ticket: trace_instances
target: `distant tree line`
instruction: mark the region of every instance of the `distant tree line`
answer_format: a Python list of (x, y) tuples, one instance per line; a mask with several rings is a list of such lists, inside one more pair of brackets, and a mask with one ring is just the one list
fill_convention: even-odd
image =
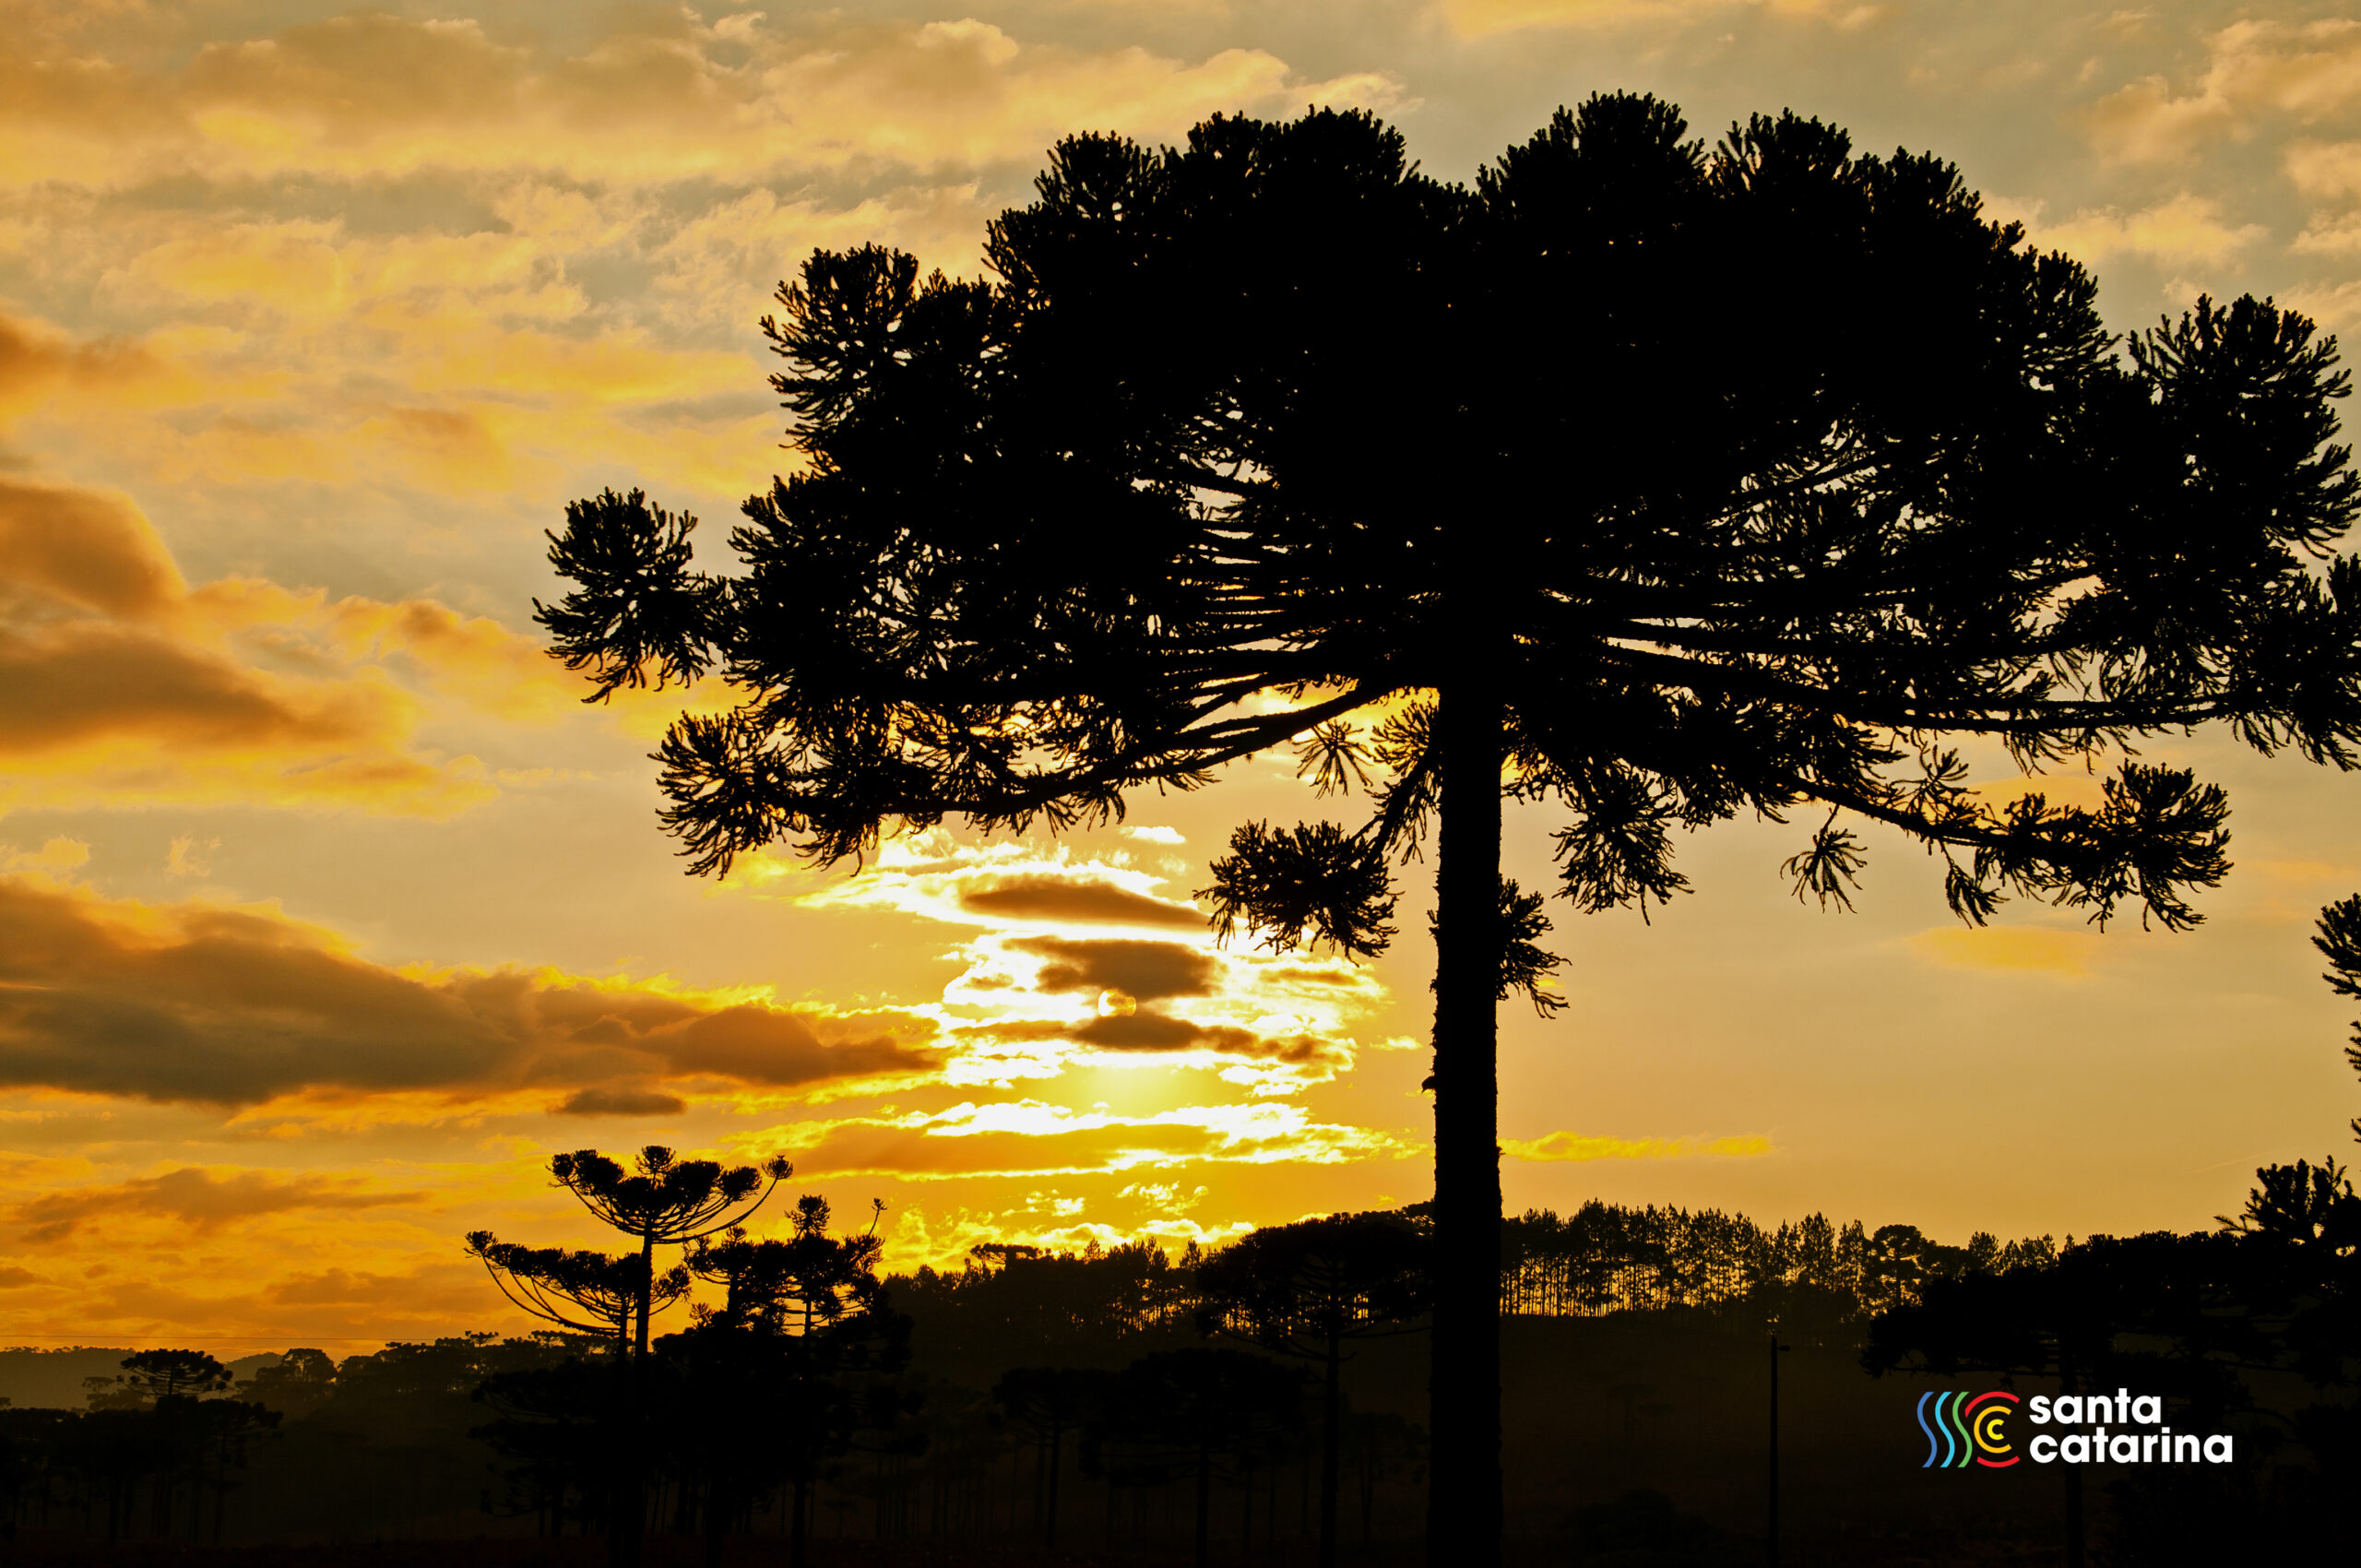
[(232, 1382), (229, 1370), (210, 1355), (184, 1348), (137, 1352), (122, 1360), (119, 1374), (85, 1379), (88, 1411), (0, 1409), (0, 1499), (7, 1523), (73, 1520), (88, 1536), (102, 1534), (110, 1543), (133, 1533), (160, 1537), (182, 1534), (192, 1543), (220, 1540), (230, 1495), (239, 1485), (250, 1442), (278, 1429), (282, 1415), (263, 1402), (219, 1396)]
[(1502, 1222), (1501, 1309), (1508, 1314), (1591, 1316), (1616, 1312), (1714, 1306), (1783, 1292), (1808, 1299), (1845, 1318), (1856, 1318), (1916, 1301), (1928, 1280), (1992, 1273), (2054, 1263), (2059, 1251), (2051, 1236), (2005, 1242), (1979, 1230), (1963, 1247), (1938, 1243), (1913, 1225), (1885, 1225), (1870, 1232), (1857, 1220), (1838, 1226), (1820, 1213), (1768, 1229), (1741, 1214), (1653, 1206), (1634, 1208), (1592, 1201), (1564, 1218), (1549, 1209), (1533, 1209)]

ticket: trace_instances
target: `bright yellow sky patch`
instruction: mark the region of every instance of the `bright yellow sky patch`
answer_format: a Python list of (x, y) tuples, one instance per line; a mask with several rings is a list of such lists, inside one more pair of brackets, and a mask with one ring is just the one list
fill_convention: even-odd
[(1976, 929), (1945, 925), (1926, 930), (1911, 939), (1911, 946), (1939, 963), (1971, 969), (2045, 972), (2073, 979), (2086, 976), (2104, 939), (2091, 932), (2038, 927), (1988, 926)]

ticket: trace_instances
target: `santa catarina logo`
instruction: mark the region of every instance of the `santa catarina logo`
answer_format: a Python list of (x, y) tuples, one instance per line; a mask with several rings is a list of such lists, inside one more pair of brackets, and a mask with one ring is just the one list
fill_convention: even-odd
[[(2116, 1394), (2035, 1396), (2023, 1401), (2012, 1392), (1928, 1391), (1918, 1397), (1916, 1415), (1928, 1447), (1921, 1467), (2008, 1467), (2027, 1457), (2036, 1464), (2157, 1464), (2230, 1463), (2235, 1455), (2231, 1435), (2176, 1432), (2165, 1422), (2161, 1396)], [(2035, 1432), (2018, 1454), (2011, 1440), (2011, 1422), (2021, 1413), (2029, 1426), (2090, 1429)]]

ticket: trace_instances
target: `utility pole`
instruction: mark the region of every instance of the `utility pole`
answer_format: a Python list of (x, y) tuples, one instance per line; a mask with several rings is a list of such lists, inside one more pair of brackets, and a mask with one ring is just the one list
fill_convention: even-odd
[(1779, 1355), (1791, 1351), (1793, 1348), (1778, 1342), (1776, 1321), (1773, 1320), (1769, 1340), (1770, 1377), (1768, 1481), (1767, 1560), (1770, 1568), (1780, 1568), (1779, 1482)]

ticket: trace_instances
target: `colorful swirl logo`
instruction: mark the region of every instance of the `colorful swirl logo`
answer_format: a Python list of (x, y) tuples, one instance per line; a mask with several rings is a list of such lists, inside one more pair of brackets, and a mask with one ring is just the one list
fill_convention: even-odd
[(2005, 1467), (2019, 1462), (2005, 1436), (2005, 1419), (2019, 1396), (2000, 1390), (1974, 1395), (1964, 1392), (1929, 1392), (1922, 1395), (1917, 1405), (1917, 1420), (1929, 1443), (1928, 1454), (1921, 1467), (1966, 1467), (1970, 1463), (1989, 1467)]

